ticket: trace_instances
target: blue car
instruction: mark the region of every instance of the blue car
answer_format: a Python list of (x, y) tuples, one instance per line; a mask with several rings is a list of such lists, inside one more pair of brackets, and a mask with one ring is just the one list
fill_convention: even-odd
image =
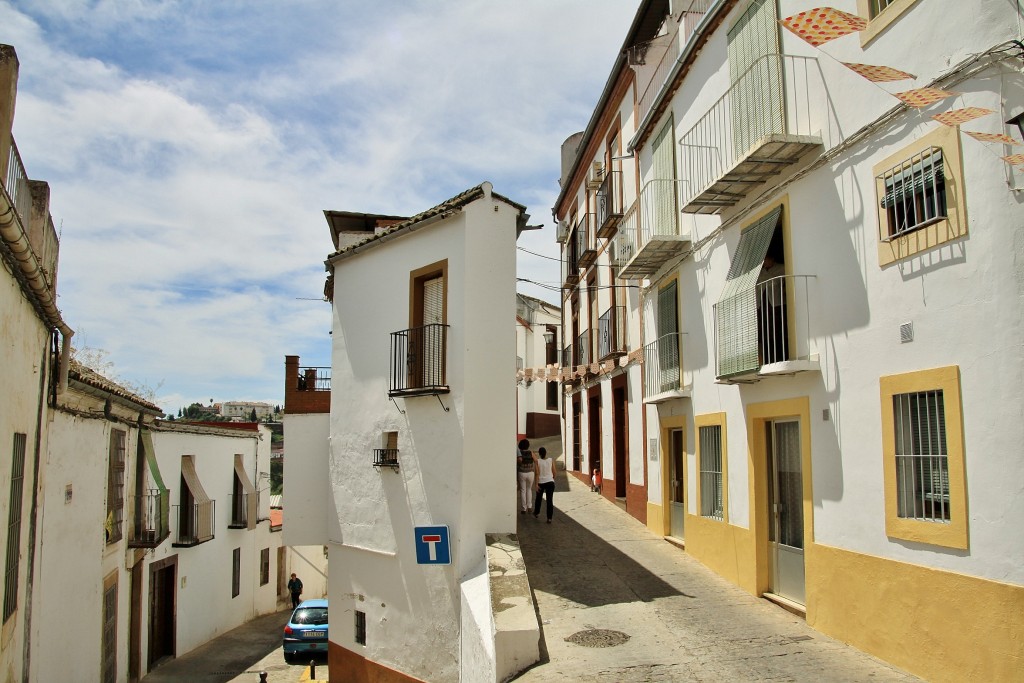
[(283, 651), (285, 660), (290, 662), (296, 654), (322, 653), (326, 654), (328, 647), (328, 601), (324, 599), (310, 599), (302, 602), (296, 607), (284, 629), (283, 644)]

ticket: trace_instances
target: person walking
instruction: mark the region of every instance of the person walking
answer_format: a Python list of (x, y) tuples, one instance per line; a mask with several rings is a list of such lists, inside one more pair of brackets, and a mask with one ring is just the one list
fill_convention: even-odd
[(535, 487), (537, 492), (535, 496), (533, 514), (535, 518), (539, 518), (542, 499), (546, 493), (547, 503), (546, 521), (550, 524), (553, 516), (553, 496), (555, 485), (554, 479), (557, 473), (556, 466), (553, 459), (548, 459), (546, 448), (542, 447), (538, 451), (539, 458), (535, 462)]
[(294, 572), (292, 573), (288, 582), (287, 587), (290, 592), (293, 610), (297, 607), (301, 601), (300, 597), (303, 589), (303, 585), (301, 581)]
[(526, 514), (533, 506), (534, 483), (535, 479), (534, 471), (535, 469), (533, 452), (528, 450), (529, 442), (524, 439), (519, 444), (517, 460), (517, 474), (520, 499), (520, 514)]

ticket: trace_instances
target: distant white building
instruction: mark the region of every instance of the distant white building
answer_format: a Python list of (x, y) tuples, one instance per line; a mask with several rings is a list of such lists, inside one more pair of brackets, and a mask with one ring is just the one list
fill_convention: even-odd
[(261, 421), (273, 415), (274, 405), (264, 402), (238, 401), (227, 401), (220, 404), (220, 414), (225, 417), (247, 421), (251, 420), (254, 411), (257, 421)]
[(561, 389), (555, 368), (560, 364), (559, 343), (561, 312), (559, 307), (539, 299), (517, 293), (516, 320), (517, 406), (518, 417), (517, 430), (520, 437), (541, 437), (559, 435), (561, 426)]
[[(286, 406), (285, 525), (288, 542), (329, 543), (330, 655), (331, 678), (375, 681), (500, 681), (539, 658), (535, 618), (533, 629), (517, 642), (503, 639), (493, 615), (487, 562), (487, 534), (512, 534), (516, 526), (514, 469), (516, 407), (512, 386), (515, 341), (507, 322), (515, 315), (515, 238), (526, 222), (525, 208), (493, 192), (487, 182), (409, 219), (382, 217), (384, 228), (371, 215), (327, 211), (337, 251), (328, 258), (329, 293), (333, 292), (333, 360), (331, 370), (330, 420), (327, 434), (317, 415), (292, 415), (291, 403)], [(307, 447), (292, 442), (292, 424), (304, 424), (313, 436)], [(309, 393), (296, 359), (286, 381)]]

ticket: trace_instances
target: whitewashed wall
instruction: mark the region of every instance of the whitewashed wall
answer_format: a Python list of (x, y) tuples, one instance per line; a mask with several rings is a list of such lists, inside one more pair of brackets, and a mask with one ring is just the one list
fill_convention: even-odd
[(329, 515), (324, 514), (322, 501), (326, 500), (329, 492), (328, 459), (330, 444), (330, 416), (326, 413), (311, 414), (286, 414), (282, 417), (285, 439), (284, 474), (282, 502), (286, 523), (282, 531), (285, 545), (321, 545), (327, 542), (328, 534)]

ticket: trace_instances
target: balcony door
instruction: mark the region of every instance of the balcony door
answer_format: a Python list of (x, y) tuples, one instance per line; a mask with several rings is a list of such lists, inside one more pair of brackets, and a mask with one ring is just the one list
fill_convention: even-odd
[(680, 371), (678, 340), (678, 305), (677, 282), (673, 280), (658, 291), (657, 330), (658, 335), (659, 385), (659, 393), (675, 389), (679, 387)]
[(752, 0), (743, 14), (728, 32), (728, 52), (731, 86), (731, 120), (733, 131), (734, 152), (731, 158), (738, 159), (748, 152), (756, 141), (769, 134), (780, 134), (784, 132), (783, 101), (783, 86), (779, 53), (778, 14), (775, 0)]
[(447, 262), (439, 262), (412, 273), (411, 299), (411, 328), (407, 345), (408, 384), (410, 388), (422, 388), (446, 385), (445, 370), (446, 276)]

